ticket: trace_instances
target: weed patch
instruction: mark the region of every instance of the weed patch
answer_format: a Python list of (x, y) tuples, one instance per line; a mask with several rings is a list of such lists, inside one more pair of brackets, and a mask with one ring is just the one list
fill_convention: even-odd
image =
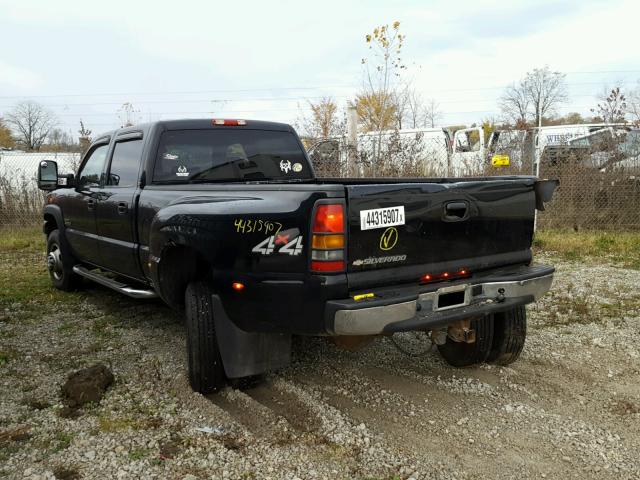
[(576, 232), (571, 230), (541, 230), (536, 232), (535, 238), (533, 243), (534, 249), (557, 254), (566, 260), (577, 261), (587, 260), (601, 263), (605, 259), (612, 263), (629, 268), (640, 269), (640, 233), (628, 232), (615, 232), (615, 233), (595, 231)]

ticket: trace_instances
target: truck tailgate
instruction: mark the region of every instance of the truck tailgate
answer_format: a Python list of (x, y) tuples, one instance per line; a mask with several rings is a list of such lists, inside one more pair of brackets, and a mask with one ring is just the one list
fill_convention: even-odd
[(346, 186), (348, 207), (348, 275), (350, 289), (365, 288), (373, 276), (366, 273), (375, 272), (376, 283), (380, 284), (380, 270), (385, 270), (382, 282), (390, 284), (405, 281), (416, 281), (423, 275), (455, 270), (476, 271), (508, 264), (525, 263), (531, 260), (530, 248), (532, 239), (536, 198), (534, 189), (535, 179), (528, 177), (511, 179), (467, 180), (452, 183), (388, 183)]

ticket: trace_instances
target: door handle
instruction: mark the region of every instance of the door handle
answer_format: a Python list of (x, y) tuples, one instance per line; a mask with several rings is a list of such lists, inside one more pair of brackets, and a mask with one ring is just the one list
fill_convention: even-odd
[(122, 215), (126, 214), (128, 210), (128, 206), (127, 202), (120, 202), (117, 204), (117, 208), (118, 214)]
[(94, 198), (88, 198), (87, 201), (87, 209), (89, 210), (93, 210), (95, 209), (96, 201)]
[(463, 220), (467, 218), (469, 208), (467, 202), (450, 202), (445, 204), (444, 211), (444, 217), (443, 217), (445, 221), (459, 221)]

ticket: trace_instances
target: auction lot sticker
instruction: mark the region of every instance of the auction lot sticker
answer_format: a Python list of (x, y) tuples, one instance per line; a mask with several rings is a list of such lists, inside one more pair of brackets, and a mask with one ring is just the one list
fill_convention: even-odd
[(360, 211), (361, 230), (368, 230), (392, 226), (403, 225), (405, 224), (405, 217), (404, 206), (397, 206), (395, 207), (391, 207), (367, 210)]

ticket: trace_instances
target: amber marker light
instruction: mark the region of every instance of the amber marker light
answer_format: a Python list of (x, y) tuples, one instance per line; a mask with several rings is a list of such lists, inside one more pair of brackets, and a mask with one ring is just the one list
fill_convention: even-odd
[(237, 292), (240, 292), (244, 290), (245, 289), (245, 285), (243, 283), (237, 282), (233, 282), (232, 285), (232, 289)]

